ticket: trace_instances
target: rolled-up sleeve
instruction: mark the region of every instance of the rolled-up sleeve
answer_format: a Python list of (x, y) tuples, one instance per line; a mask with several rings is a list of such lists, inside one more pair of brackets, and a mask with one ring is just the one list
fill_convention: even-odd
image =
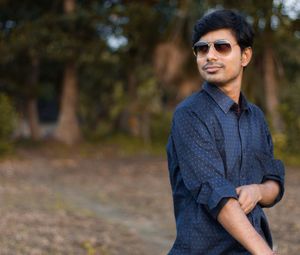
[(172, 131), (173, 142), (175, 146), (181, 174), (186, 188), (190, 191), (197, 202), (204, 205), (215, 219), (221, 209), (220, 206), (226, 203), (219, 203), (227, 200), (223, 198), (237, 198), (235, 186), (226, 179), (223, 161), (216, 147), (213, 136), (209, 131), (206, 124), (196, 113), (189, 109), (183, 108), (175, 112), (173, 120)]
[(261, 163), (263, 164), (264, 170), (264, 174), (262, 182), (264, 182), (268, 180), (272, 180), (277, 182), (278, 183), (280, 187), (280, 191), (273, 203), (264, 207), (271, 207), (273, 206), (281, 200), (284, 194), (285, 186), (284, 188), (285, 170), (284, 165), (282, 161), (280, 160), (274, 159), (273, 144), (271, 135), (267, 126), (266, 122), (264, 120), (264, 126), (268, 141), (269, 157), (265, 157), (262, 161)]

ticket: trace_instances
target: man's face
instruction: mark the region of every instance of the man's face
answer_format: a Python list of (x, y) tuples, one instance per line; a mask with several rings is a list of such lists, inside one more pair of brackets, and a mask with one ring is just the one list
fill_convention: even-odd
[[(232, 83), (237, 82), (241, 83), (242, 75), (243, 71), (243, 67), (247, 65), (251, 58), (251, 56), (244, 56), (244, 52), (242, 53), (240, 48), (231, 30), (227, 29), (221, 29), (219, 30), (213, 31), (206, 34), (199, 39), (198, 43), (203, 42), (208, 42), (210, 46), (208, 51), (197, 55), (197, 63), (199, 71), (204, 80), (215, 84), (219, 86), (226, 86)], [(222, 52), (222, 49), (218, 48), (217, 44), (215, 48), (214, 42), (230, 42), (230, 47), (229, 51)]]

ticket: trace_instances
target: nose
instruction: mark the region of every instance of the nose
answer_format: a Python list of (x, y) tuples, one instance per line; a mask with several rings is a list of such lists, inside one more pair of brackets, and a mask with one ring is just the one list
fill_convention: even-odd
[(211, 44), (206, 55), (206, 58), (208, 62), (212, 61), (217, 59), (217, 53), (215, 49), (213, 44)]

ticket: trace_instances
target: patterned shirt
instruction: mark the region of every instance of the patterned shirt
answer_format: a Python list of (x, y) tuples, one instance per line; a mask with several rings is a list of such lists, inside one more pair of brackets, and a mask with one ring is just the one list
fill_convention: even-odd
[[(256, 106), (248, 102), (241, 92), (239, 105), (226, 95), (215, 85), (208, 83), (204, 83), (203, 89), (184, 100), (176, 109), (173, 117), (172, 126), (167, 146), (168, 162), (170, 181), (172, 188), (177, 234), (176, 239), (168, 255), (188, 255), (251, 254), (234, 239), (222, 226), (217, 220), (217, 215), (229, 198), (238, 199), (236, 188), (243, 185), (259, 184), (267, 180), (276, 180), (280, 186), (280, 193), (272, 205), (276, 204), (282, 197), (284, 192), (284, 167), (281, 161), (274, 159), (272, 140), (262, 111)], [(272, 239), (267, 220), (261, 205), (257, 205), (247, 216), (249, 220), (256, 230), (272, 248)]]

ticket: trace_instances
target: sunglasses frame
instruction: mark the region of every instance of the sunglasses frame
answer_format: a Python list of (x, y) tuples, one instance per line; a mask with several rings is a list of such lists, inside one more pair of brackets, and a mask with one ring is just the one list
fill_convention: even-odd
[[(212, 45), (213, 45), (214, 50), (220, 55), (223, 56), (229, 55), (231, 52), (233, 47), (239, 44), (237, 43), (233, 44), (229, 41), (225, 39), (218, 39), (218, 40), (211, 42), (203, 41), (199, 41), (195, 43), (193, 47), (192, 46), (193, 53), (197, 58), (198, 56), (198, 55), (196, 51), (196, 47), (199, 46), (208, 46), (207, 52), (204, 53), (199, 56), (200, 57), (205, 57), (209, 51)], [(224, 51), (224, 52), (217, 50), (216, 45), (220, 44), (219, 45), (225, 44), (230, 46), (228, 51)]]

